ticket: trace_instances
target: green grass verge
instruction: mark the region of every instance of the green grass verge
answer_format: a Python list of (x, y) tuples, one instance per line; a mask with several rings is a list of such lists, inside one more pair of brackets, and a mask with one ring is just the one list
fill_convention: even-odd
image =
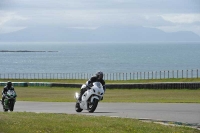
[(100, 117), (88, 116), (79, 115), (59, 114), (54, 114), (38, 113), (40, 114), (34, 113), (20, 112), (4, 113), (0, 112), (0, 132), (3, 133), (59, 133), (131, 133), (186, 133), (199, 133), (199, 130), (186, 127), (166, 126), (158, 124), (141, 122), (142, 121), (132, 119), (124, 118), (113, 118), (101, 116)]
[[(107, 89), (102, 102), (128, 102), (149, 103), (200, 103), (200, 89), (195, 90), (183, 89), (180, 90), (176, 89), (161, 90), (149, 89)], [(18, 97), (17, 96), (17, 101), (33, 101), (54, 102), (75, 102), (74, 96), (75, 92), (79, 92), (81, 90), (78, 88), (74, 88), (54, 87), (17, 87), (14, 89), (16, 89)]]
[[(138, 80), (115, 80), (117, 81), (110, 80), (106, 80), (106, 83), (144, 83), (161, 82), (200, 82), (200, 78), (173, 78), (169, 79), (154, 79)], [(48, 82), (65, 83), (78, 83), (82, 84), (86, 82), (86, 80), (85, 79), (81, 80), (75, 79), (37, 79), (39, 80), (35, 79), (0, 79), (0, 82), (5, 82), (9, 81), (16, 82)]]

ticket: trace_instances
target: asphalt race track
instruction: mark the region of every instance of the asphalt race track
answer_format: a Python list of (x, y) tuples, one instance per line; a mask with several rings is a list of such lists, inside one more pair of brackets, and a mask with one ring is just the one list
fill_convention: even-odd
[[(191, 104), (183, 103), (104, 103), (100, 102), (97, 108), (94, 113), (90, 113), (86, 110), (84, 110), (80, 113), (75, 112), (75, 102), (31, 102), (17, 101), (15, 105), (14, 112), (34, 112), (38, 113), (42, 112), (49, 113), (59, 113), (76, 114), (89, 115), (100, 116), (121, 117), (127, 118), (144, 119), (154, 120), (161, 121), (170, 121), (184, 123), (195, 126), (200, 127), (200, 104), (196, 104), (190, 103)], [(3, 111), (3, 109), (0, 110)]]

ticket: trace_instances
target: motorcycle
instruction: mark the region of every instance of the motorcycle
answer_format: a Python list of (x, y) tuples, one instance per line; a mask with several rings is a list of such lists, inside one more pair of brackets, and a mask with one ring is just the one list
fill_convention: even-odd
[(13, 111), (14, 109), (14, 107), (16, 100), (17, 95), (15, 91), (13, 90), (8, 90), (6, 94), (5, 95), (4, 103), (3, 108), (4, 112), (7, 112), (8, 110)]
[(81, 98), (82, 99), (81, 102), (78, 100), (80, 94), (76, 92), (74, 97), (76, 100), (75, 108), (76, 112), (81, 112), (83, 110), (87, 110), (91, 113), (93, 113), (96, 109), (99, 102), (99, 101), (103, 99), (104, 91), (102, 84), (99, 82), (95, 82), (91, 85), (93, 86), (88, 86), (87, 83), (82, 85), (81, 89), (82, 88), (88, 87), (87, 91), (85, 91)]

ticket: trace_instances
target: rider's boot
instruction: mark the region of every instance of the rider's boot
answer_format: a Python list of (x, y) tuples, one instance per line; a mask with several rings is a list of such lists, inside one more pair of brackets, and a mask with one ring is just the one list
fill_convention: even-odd
[(82, 89), (80, 90), (80, 94), (78, 100), (80, 103), (81, 101), (81, 99), (84, 92), (84, 89)]
[(103, 97), (100, 99), (103, 100)]
[(4, 107), (4, 96), (1, 101), (1, 103)]

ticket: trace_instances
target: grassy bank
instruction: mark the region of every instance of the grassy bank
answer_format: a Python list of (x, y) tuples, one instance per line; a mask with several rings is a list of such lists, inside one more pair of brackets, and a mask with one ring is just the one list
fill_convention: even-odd
[(108, 133), (148, 133), (184, 133), (199, 133), (199, 130), (185, 127), (166, 126), (158, 124), (141, 122), (142, 121), (125, 118), (114, 118), (106, 117), (100, 116), (102, 117), (87, 116), (79, 115), (57, 114), (34, 113), (20, 112), (4, 113), (0, 112), (0, 132), (5, 133), (14, 133), (12, 132), (19, 133), (65, 133), (69, 132), (72, 133)]
[[(117, 81), (110, 80), (106, 80), (106, 83), (144, 83), (161, 82), (200, 82), (200, 78), (177, 78), (172, 79), (157, 79), (135, 80), (115, 80)], [(78, 83), (82, 84), (86, 82), (86, 80), (70, 79), (37, 79), (39, 80), (35, 79), (0, 79), (0, 82), (5, 82), (9, 81), (16, 82), (48, 82), (65, 83)]]
[[(149, 103), (200, 103), (200, 89), (195, 90), (181, 89), (183, 90), (174, 89), (168, 90), (138, 89), (107, 89), (102, 102), (133, 102), (144, 103), (142, 102)], [(73, 102), (75, 101), (74, 96), (75, 92), (79, 92), (80, 88), (74, 88), (54, 87), (17, 87), (16, 89), (18, 97), (17, 98), (18, 101), (34, 101), (55, 102)]]

